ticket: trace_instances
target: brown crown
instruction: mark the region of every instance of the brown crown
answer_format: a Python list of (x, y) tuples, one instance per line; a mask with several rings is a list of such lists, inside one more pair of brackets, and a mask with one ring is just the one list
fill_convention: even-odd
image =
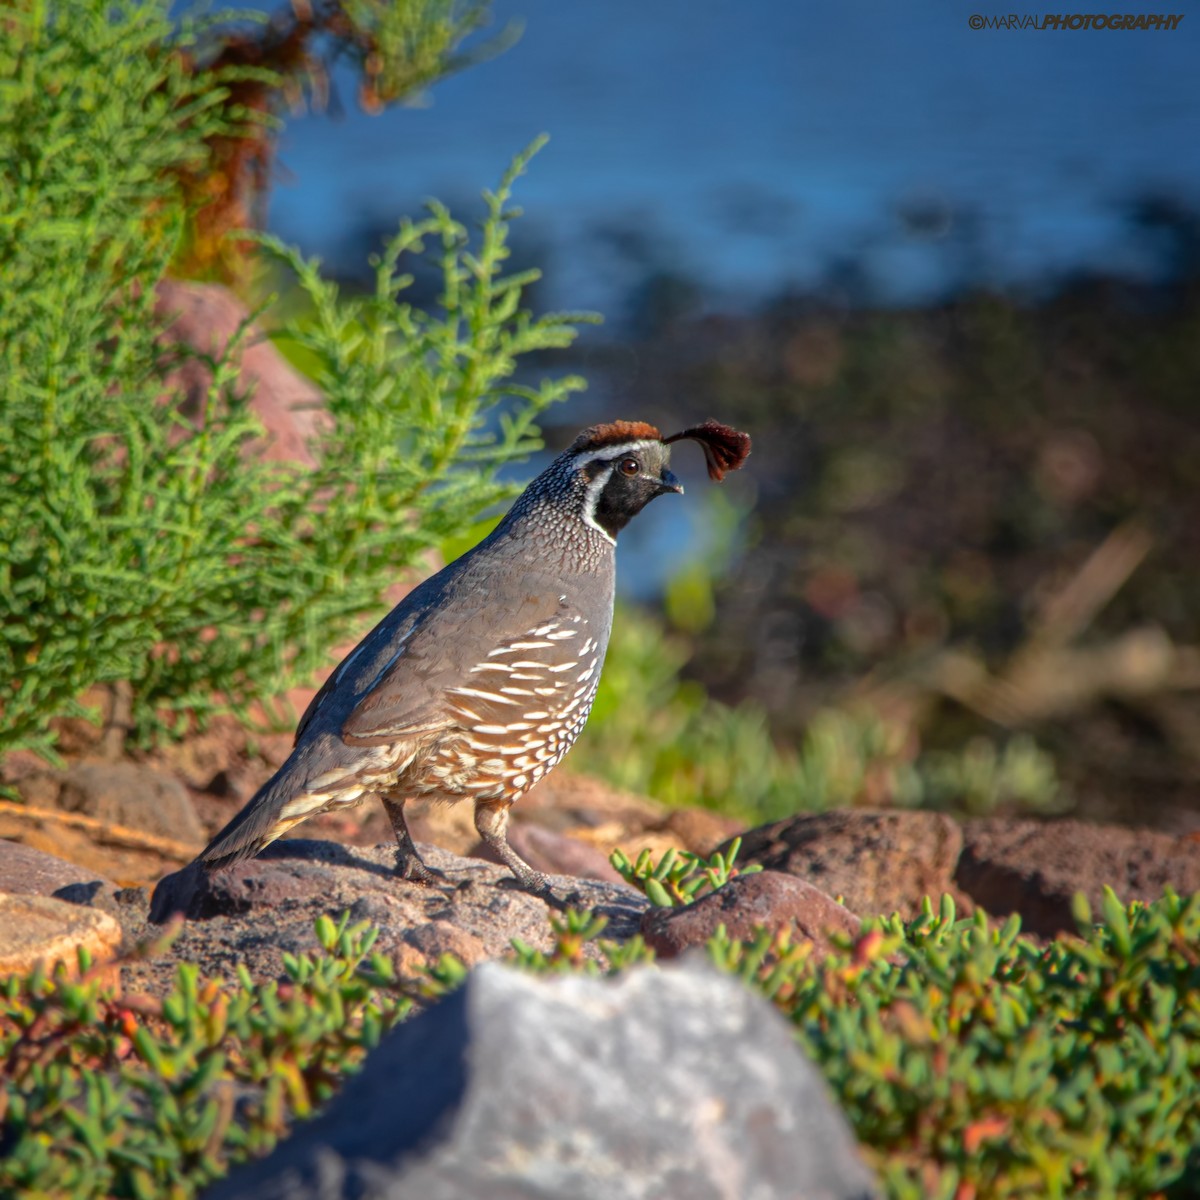
[(661, 433), (657, 428), (647, 423), (619, 420), (613, 422), (591, 426), (580, 433), (569, 448), (570, 453), (624, 442), (642, 440), (661, 440)]

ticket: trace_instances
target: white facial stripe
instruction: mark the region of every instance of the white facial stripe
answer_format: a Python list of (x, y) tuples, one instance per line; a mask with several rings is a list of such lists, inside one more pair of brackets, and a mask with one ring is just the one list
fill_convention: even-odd
[(637, 439), (626, 442), (616, 443), (599, 448), (577, 452), (571, 459), (571, 469), (578, 469), (590, 462), (606, 461), (608, 466), (588, 484), (583, 516), (584, 522), (598, 532), (611, 544), (615, 545), (615, 539), (594, 520), (594, 513), (600, 495), (611, 478), (617, 461), (629, 454), (637, 455), (654, 447), (662, 449), (662, 442), (645, 439)]
[(615, 443), (594, 449), (577, 452), (571, 459), (571, 469), (577, 469), (588, 462), (597, 460), (614, 461), (628, 454), (635, 454), (656, 447), (661, 451), (663, 447), (661, 442), (643, 439), (620, 443)]
[[(611, 544), (615, 546), (615, 539), (595, 521), (594, 515), (600, 495), (610, 479), (615, 468), (614, 464), (610, 464), (588, 484), (585, 501), (583, 515), (584, 522), (595, 530)], [(591, 455), (589, 460), (595, 456)]]

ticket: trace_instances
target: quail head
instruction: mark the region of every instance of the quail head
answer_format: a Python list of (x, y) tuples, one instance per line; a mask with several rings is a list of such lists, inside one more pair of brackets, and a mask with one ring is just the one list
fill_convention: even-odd
[(335, 669), (303, 715), (289, 759), (198, 856), (198, 865), (212, 871), (249, 857), (310, 816), (380, 797), (398, 840), (396, 871), (402, 879), (428, 884), (437, 877), (416, 851), (405, 821), (405, 801), (419, 797), (473, 802), (476, 830), (527, 890), (546, 895), (550, 884), (509, 846), (505, 833), (511, 804), (556, 766), (581, 732), (596, 692), (613, 616), (616, 538), (623, 527), (656, 496), (684, 490), (668, 468), (669, 444), (684, 438), (701, 443), (712, 479), (741, 466), (750, 449), (750, 437), (712, 420), (666, 438), (646, 423), (619, 421), (587, 428), (529, 485), (489, 537), (408, 594)]

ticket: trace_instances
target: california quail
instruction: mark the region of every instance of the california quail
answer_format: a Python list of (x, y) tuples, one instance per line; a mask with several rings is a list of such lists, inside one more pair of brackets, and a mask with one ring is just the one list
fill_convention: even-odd
[(472, 799), (477, 831), (528, 891), (546, 894), (549, 881), (517, 855), (505, 839), (509, 807), (561, 760), (585, 724), (597, 687), (613, 616), (616, 535), (646, 504), (663, 493), (683, 490), (667, 467), (669, 443), (685, 437), (701, 442), (714, 480), (741, 465), (749, 451), (750, 437), (712, 421), (664, 439), (651, 424), (621, 421), (589, 427), (528, 486), (489, 537), (411, 592), (336, 668), (303, 714), (289, 759), (195, 860), (206, 870), (219, 869), (253, 855), (307, 817), (378, 795), (387, 809), (398, 843), (396, 871), (404, 879), (429, 884), (436, 876), (421, 860), (407, 828), (403, 809), (407, 798)]

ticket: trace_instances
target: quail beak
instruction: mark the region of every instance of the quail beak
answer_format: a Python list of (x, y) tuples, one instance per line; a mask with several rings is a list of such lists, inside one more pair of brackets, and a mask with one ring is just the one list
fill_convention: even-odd
[(662, 493), (671, 492), (682, 494), (684, 493), (684, 488), (675, 475), (669, 469), (663, 468), (659, 481), (659, 488)]

